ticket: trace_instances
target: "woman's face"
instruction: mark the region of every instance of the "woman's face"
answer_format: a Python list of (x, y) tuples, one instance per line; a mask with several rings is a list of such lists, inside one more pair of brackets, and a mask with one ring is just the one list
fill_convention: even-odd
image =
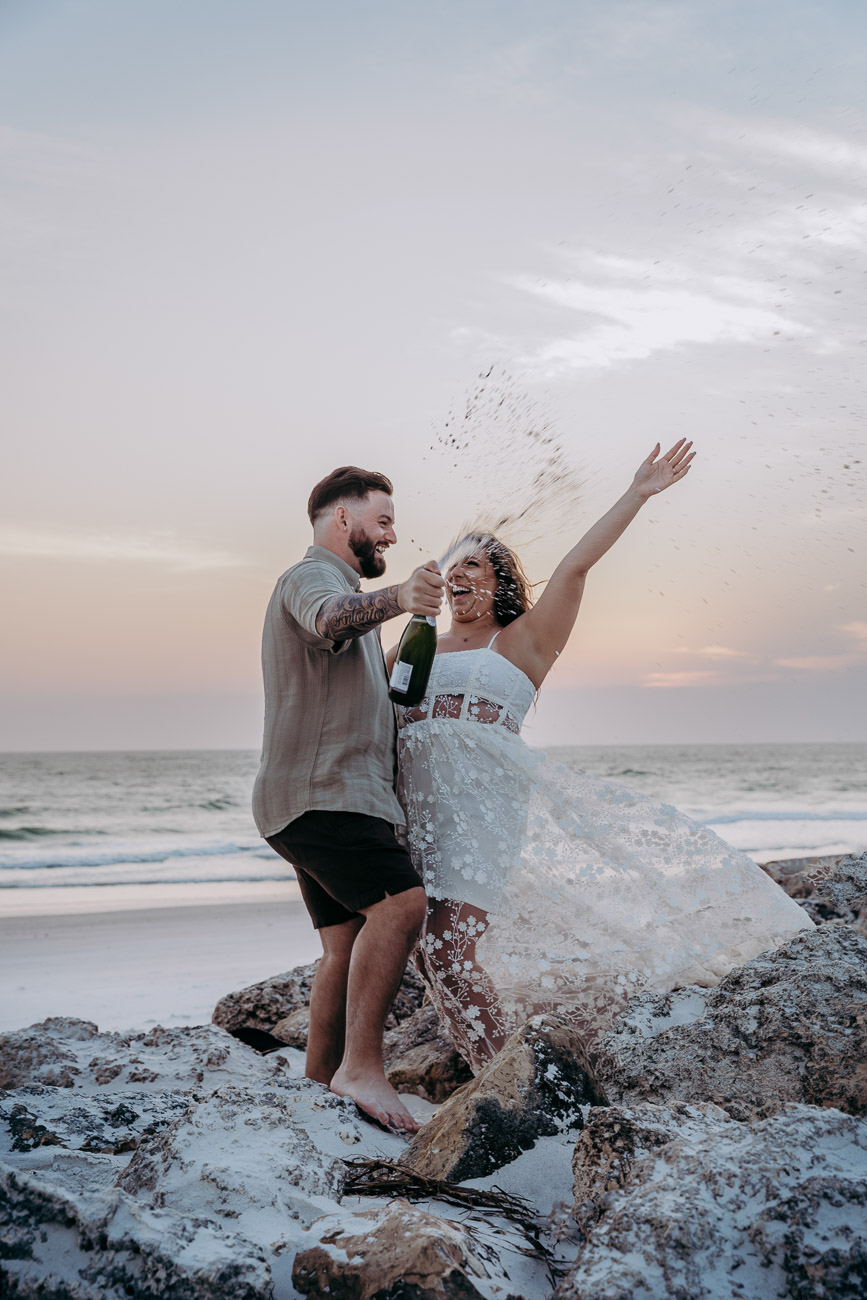
[(455, 622), (469, 623), (493, 612), (497, 581), (494, 568), (484, 550), (479, 550), (451, 565), (446, 574), (447, 586), (447, 599)]

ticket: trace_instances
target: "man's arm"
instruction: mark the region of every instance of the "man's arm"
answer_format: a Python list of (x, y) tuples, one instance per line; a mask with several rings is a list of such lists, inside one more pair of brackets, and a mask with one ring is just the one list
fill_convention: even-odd
[(367, 593), (348, 593), (328, 598), (323, 604), (316, 617), (316, 631), (323, 637), (336, 641), (340, 641), (360, 637), (383, 622), (404, 612), (398, 596), (400, 588), (396, 585)]
[(317, 634), (333, 641), (342, 641), (360, 637), (383, 622), (404, 612), (436, 616), (440, 610), (444, 582), (434, 561), (414, 571), (406, 582), (371, 592), (335, 595), (326, 599), (317, 613), (315, 623)]

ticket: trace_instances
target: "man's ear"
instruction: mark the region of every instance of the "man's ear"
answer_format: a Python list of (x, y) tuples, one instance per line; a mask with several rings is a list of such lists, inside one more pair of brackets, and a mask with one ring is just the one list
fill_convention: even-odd
[(334, 514), (334, 519), (340, 529), (344, 531), (348, 531), (350, 527), (350, 523), (346, 506), (339, 504), (335, 507)]

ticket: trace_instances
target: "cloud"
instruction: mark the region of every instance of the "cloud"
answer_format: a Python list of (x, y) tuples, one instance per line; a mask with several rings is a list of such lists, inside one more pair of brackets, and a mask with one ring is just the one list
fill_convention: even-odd
[(864, 643), (867, 648), (867, 622), (857, 620), (849, 623), (837, 625), (838, 629), (850, 634)]
[(608, 367), (690, 344), (767, 342), (776, 334), (806, 337), (811, 331), (771, 305), (772, 290), (738, 275), (701, 275), (682, 266), (662, 273), (650, 263), (630, 258), (605, 257), (586, 250), (580, 259), (582, 271), (568, 280), (542, 279), (525, 275), (506, 280), (514, 287), (586, 319), (579, 332), (561, 335), (525, 358), (526, 363), (550, 375), (584, 367)]
[(829, 200), (830, 207), (812, 203), (765, 216), (759, 223), (742, 228), (740, 237), (762, 264), (776, 270), (785, 260), (789, 266), (789, 274), (822, 275), (826, 259), (836, 257), (847, 251), (856, 252), (863, 247), (867, 236), (867, 212), (860, 201), (844, 202), (838, 198), (836, 202)]
[[(646, 675), (642, 685), (649, 687), (676, 687), (696, 685), (722, 685), (748, 681), (778, 680), (780, 675), (772, 671), (780, 668), (817, 675), (841, 671), (862, 663), (867, 646), (867, 622), (856, 621), (836, 626), (841, 630), (856, 638), (859, 643), (855, 649), (839, 651), (827, 654), (811, 654), (783, 656), (767, 660), (762, 656), (715, 643), (696, 648), (685, 646), (674, 647), (674, 654), (704, 658), (718, 665), (712, 669), (701, 668), (653, 672)], [(734, 676), (721, 671), (726, 664), (737, 666)], [(758, 665), (759, 677), (756, 668), (749, 668), (746, 677), (740, 667), (747, 664)], [(771, 677), (763, 675), (769, 668)]]
[[(538, 271), (498, 276), (501, 283), (556, 310), (537, 337), (516, 338), (510, 351), (545, 379), (585, 369), (609, 369), (675, 350), (736, 346), (767, 349), (774, 343), (806, 342), (805, 350), (817, 356), (844, 355), (859, 346), (861, 335), (854, 312), (850, 262), (867, 245), (867, 212), (862, 195), (867, 149), (841, 136), (770, 120), (757, 130), (754, 121), (697, 110), (677, 148), (664, 160), (665, 180), (647, 175), (647, 190), (633, 194), (634, 210), (654, 219), (633, 225), (627, 204), (604, 228), (586, 232), (582, 248), (549, 247), (540, 255)], [(637, 175), (644, 175), (645, 159), (631, 160)]]
[(800, 671), (821, 673), (835, 671), (852, 667), (863, 662), (867, 646), (867, 621), (855, 620), (848, 623), (836, 625), (837, 629), (855, 640), (856, 644), (854, 648), (826, 655), (812, 655), (788, 657), (775, 659), (774, 663), (779, 666)]
[(719, 680), (718, 675), (710, 670), (687, 670), (683, 671), (660, 671), (652, 672), (646, 675), (642, 685), (651, 688), (675, 688), (706, 684), (716, 684)]
[(676, 647), (675, 653), (697, 655), (711, 659), (728, 660), (734, 659), (751, 660), (756, 657), (747, 652), (716, 644), (711, 644), (697, 649), (692, 649), (688, 647)]
[(801, 656), (788, 656), (772, 660), (777, 666), (798, 671), (812, 673), (826, 673), (847, 669), (863, 663), (867, 647), (867, 622), (859, 619), (847, 623), (835, 625), (837, 630), (846, 633), (849, 638), (854, 638), (855, 646), (850, 648), (827, 654), (809, 654)]
[(752, 147), (761, 149), (777, 157), (788, 157), (802, 164), (807, 164), (819, 170), (842, 171), (848, 179), (853, 171), (867, 173), (867, 148), (855, 145), (834, 133), (807, 128), (797, 128), (788, 126), (784, 129), (767, 128), (748, 133), (747, 140)]
[(196, 571), (243, 566), (247, 561), (231, 553), (208, 549), (180, 538), (171, 533), (124, 534), (90, 531), (61, 531), (0, 528), (0, 557), (50, 559), (69, 562), (124, 563), (143, 563), (160, 565), (183, 571)]
[(862, 658), (856, 653), (841, 653), (840, 654), (803, 656), (804, 657), (779, 658), (772, 661), (777, 665), (783, 667), (801, 671), (814, 672), (822, 672), (833, 671), (853, 666), (859, 663)]

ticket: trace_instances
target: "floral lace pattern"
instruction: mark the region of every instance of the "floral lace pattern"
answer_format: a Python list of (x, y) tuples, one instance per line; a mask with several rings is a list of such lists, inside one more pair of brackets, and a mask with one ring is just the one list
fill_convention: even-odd
[(496, 1052), (516, 1025), (542, 1009), (569, 1015), (592, 1048), (631, 995), (644, 988), (662, 992), (691, 983), (710, 986), (735, 966), (813, 925), (804, 912), (746, 856), (676, 810), (617, 784), (559, 767), (514, 734), (535, 694), (521, 670), (490, 649), (437, 656), (422, 716), (401, 717), (399, 794), (407, 815), (409, 848), (429, 894), (428, 916), (420, 947), (421, 962), (432, 996), (455, 1041), (475, 1070)]

